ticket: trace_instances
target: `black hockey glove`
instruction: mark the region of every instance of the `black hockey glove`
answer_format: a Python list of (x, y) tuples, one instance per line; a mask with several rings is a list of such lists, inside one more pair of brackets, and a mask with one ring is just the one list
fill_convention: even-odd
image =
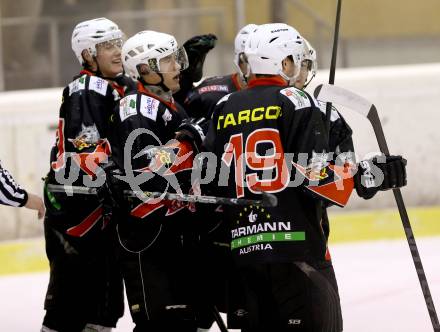
[(354, 182), (357, 194), (364, 199), (370, 199), (379, 191), (383, 191), (395, 188), (399, 188), (405, 186), (407, 183), (406, 168), (407, 161), (401, 156), (382, 156), (375, 156), (374, 158), (362, 161), (358, 165), (358, 170), (354, 178)]
[(100, 187), (97, 188), (97, 195), (99, 199), (103, 206), (104, 214), (111, 214), (112, 208), (117, 206), (117, 201), (114, 195), (113, 190), (113, 186), (111, 174), (118, 169), (117, 165), (111, 160), (104, 164), (100, 164), (100, 168), (95, 176), (99, 177), (103, 176), (105, 179), (104, 184)]
[(183, 121), (178, 128), (176, 134), (176, 139), (180, 141), (187, 141), (191, 143), (195, 152), (198, 153), (200, 150), (203, 142), (205, 138), (205, 134), (201, 126), (202, 123), (206, 121), (205, 118), (201, 118), (195, 122), (193, 119), (189, 120), (189, 119)]
[(217, 37), (213, 34), (207, 34), (195, 36), (186, 41), (183, 46), (188, 56), (189, 66), (187, 69), (182, 72), (181, 77), (184, 81), (190, 81), (191, 83), (199, 81), (203, 75), (203, 66), (205, 59), (206, 55), (210, 50), (214, 48), (217, 40)]
[(125, 172), (118, 167), (113, 165), (105, 169), (106, 173), (106, 181), (104, 189), (106, 197), (105, 197), (107, 204), (111, 204), (112, 208), (116, 208), (123, 211), (129, 211), (132, 209), (131, 202), (126, 196), (124, 192), (131, 189), (128, 183), (121, 179), (120, 178), (121, 176), (124, 177), (126, 176)]
[(135, 81), (130, 77), (123, 73), (122, 73), (118, 75), (113, 79), (115, 83), (117, 83), (123, 90), (125, 94), (127, 94), (131, 92), (136, 92), (137, 88), (137, 85)]
[(206, 55), (213, 47), (214, 49), (217, 39), (216, 35), (208, 34), (204, 35), (195, 36), (186, 41), (183, 46), (188, 56), (189, 65), (187, 69), (181, 71), (179, 84), (181, 89), (172, 95), (178, 103), (183, 104), (185, 101), (189, 92), (193, 89), (193, 83), (200, 81), (203, 75), (203, 67)]

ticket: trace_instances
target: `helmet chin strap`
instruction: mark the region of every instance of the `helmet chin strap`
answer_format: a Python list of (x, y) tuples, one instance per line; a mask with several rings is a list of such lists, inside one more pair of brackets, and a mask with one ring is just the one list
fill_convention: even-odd
[(162, 88), (164, 92), (169, 92), (170, 90), (164, 83), (164, 81), (162, 73), (156, 73), (160, 76), (161, 80), (157, 85), (158, 86)]
[(304, 85), (303, 89), (305, 89), (310, 83), (316, 75), (317, 74), (313, 73), (311, 78), (309, 79), (308, 80)]
[[(289, 76), (283, 72), (282, 68), (279, 72), (279, 75), (288, 82), (293, 82), (299, 77), (300, 71), (301, 70), (299, 70), (291, 76)], [(296, 64), (295, 67), (297, 67)]]
[(98, 64), (97, 66), (98, 70), (93, 70), (92, 66), (91, 65), (90, 66), (88, 62), (84, 60), (83, 65), (83, 67), (84, 69), (89, 71), (96, 75), (98, 75), (98, 73), (100, 73)]
[[(234, 66), (235, 66), (241, 80), (244, 84), (247, 84), (250, 76), (251, 72), (249, 64), (247, 64), (246, 69), (246, 73), (243, 73), (240, 66), (234, 60)], [(240, 61), (247, 63), (247, 61), (244, 55), (244, 53), (239, 54), (239, 58), (238, 63), (242, 62)]]
[(150, 86), (156, 86), (161, 89), (166, 93), (170, 91), (170, 90), (164, 83), (164, 81), (162, 73), (160, 73), (156, 72), (156, 73), (160, 78), (160, 82), (155, 84), (151, 83), (147, 83), (140, 75), (139, 79), (143, 85)]
[(161, 78), (160, 82), (156, 84), (147, 83), (142, 77), (139, 77), (139, 81), (151, 91), (152, 93), (157, 95), (167, 101), (171, 101), (172, 99), (172, 95), (171, 90), (167, 87), (165, 85), (163, 81), (163, 76), (161, 73), (157, 73)]
[(298, 74), (291, 76), (286, 75), (282, 70), (281, 70), (279, 74), (280, 76), (288, 82), (295, 81), (298, 76)]
[(250, 67), (248, 64), (246, 71), (246, 72), (244, 75), (241, 70), (239, 72), (243, 82), (247, 84), (251, 73)]
[(94, 71), (89, 67), (91, 66), (87, 66), (89, 70), (95, 74), (96, 76), (106, 80), (116, 81), (120, 75), (121, 74), (123, 74), (123, 72), (122, 72), (114, 77), (108, 77), (104, 76), (99, 67), (99, 64), (96, 58), (96, 56), (93, 56), (93, 58), (96, 63), (97, 67), (96, 71)]
[(244, 74), (240, 71), (242, 70), (238, 70), (237, 72), (240, 80), (241, 80), (242, 84), (246, 85), (248, 84), (248, 80), (250, 75), (249, 69), (248, 72), (245, 74)]

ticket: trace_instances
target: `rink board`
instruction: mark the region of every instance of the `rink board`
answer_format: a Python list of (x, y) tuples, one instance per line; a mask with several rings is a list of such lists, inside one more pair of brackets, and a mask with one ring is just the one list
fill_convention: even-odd
[[(330, 213), (331, 227), (330, 244), (363, 241), (395, 239), (404, 239), (404, 233), (400, 218), (398, 214), (397, 209), (355, 212), (344, 212), (331, 208)], [(0, 275), (45, 271), (49, 268), (45, 253), (44, 240), (40, 238), (36, 239), (4, 242), (0, 244)], [(420, 207), (408, 209), (410, 219), (416, 239), (422, 237), (440, 235), (440, 207)]]
[[(338, 282), (344, 320), (344, 331), (367, 332), (418, 332), (431, 331), (430, 322), (406, 241), (402, 240), (394, 240), (336, 244), (332, 246), (332, 255)], [(44, 313), (43, 308), (44, 297), (49, 279), (48, 271), (44, 272), (4, 276), (0, 276), (0, 305), (2, 309), (2, 331), (22, 332), (39, 330)], [(434, 302), (438, 306), (440, 302), (440, 264), (438, 264), (438, 253), (440, 249), (440, 236), (419, 238), (418, 245)], [(125, 315), (119, 322), (114, 332), (126, 332), (134, 329), (127, 305)], [(209, 332), (219, 332), (219, 328), (213, 327)], [(23, 313), (27, 315), (23, 320)]]

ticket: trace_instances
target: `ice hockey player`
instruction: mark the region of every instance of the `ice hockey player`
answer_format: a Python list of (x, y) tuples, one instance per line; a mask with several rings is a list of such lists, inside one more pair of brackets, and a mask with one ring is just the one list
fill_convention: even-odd
[(225, 208), (232, 236), (231, 249), (234, 258), (239, 267), (237, 277), (243, 280), (246, 306), (242, 312), (246, 319), (241, 331), (342, 331), (342, 319), (336, 281), (331, 262), (326, 259), (326, 237), (321, 226), (321, 201), (325, 200), (341, 206), (345, 205), (354, 187), (363, 186), (367, 177), (374, 184), (366, 189), (371, 194), (378, 191), (403, 186), (406, 182), (404, 160), (395, 167), (390, 168), (373, 160), (368, 161), (375, 171), (380, 171), (388, 180), (381, 184), (373, 182), (378, 178), (371, 177), (371, 169), (358, 168), (359, 175), (351, 176), (356, 171), (351, 164), (340, 166), (327, 163), (321, 151), (329, 149), (325, 127), (325, 116), (317, 106), (317, 101), (305, 92), (287, 85), (298, 76), (303, 56), (303, 39), (296, 30), (285, 24), (276, 23), (261, 25), (251, 34), (246, 45), (245, 53), (251, 72), (247, 89), (225, 96), (215, 108), (211, 125), (204, 145), (216, 154), (220, 166), (232, 169), (228, 179), (220, 179), (228, 184), (220, 194), (232, 197), (258, 198), (261, 191), (275, 194), (278, 199), (278, 207), (249, 206), (242, 208)]
[[(334, 152), (334, 158), (340, 157), (339, 163), (343, 163), (342, 159), (346, 159), (350, 162), (355, 162), (354, 147), (352, 137), (352, 130), (340, 113), (332, 106), (330, 121), (329, 146), (329, 151)], [(296, 78), (290, 84), (299, 89), (304, 90), (314, 78), (317, 72), (317, 55), (315, 50), (305, 37), (304, 39), (303, 45), (304, 51), (300, 71)], [(321, 226), (326, 237), (328, 239), (330, 230), (327, 209), (326, 210), (327, 204), (323, 201), (322, 208)], [(325, 115), (326, 113), (326, 103), (322, 103), (318, 101), (317, 105)], [(326, 257), (329, 261), (331, 258), (330, 251), (327, 248)], [(360, 186), (359, 190), (365, 188)], [(365, 198), (371, 198), (370, 196)]]
[(56, 143), (52, 150), (50, 168), (45, 185), (45, 200), (47, 211), (45, 221), (46, 252), (50, 263), (50, 279), (45, 301), (46, 314), (43, 321), (42, 332), (89, 331), (111, 331), (123, 313), (123, 287), (121, 274), (116, 263), (114, 247), (117, 240), (115, 226), (108, 213), (106, 206), (98, 196), (85, 196), (81, 194), (55, 191), (55, 187), (61, 188), (98, 186), (96, 174), (99, 166), (107, 163), (111, 150), (108, 140), (108, 126), (114, 106), (124, 94), (131, 81), (124, 76), (121, 58), (121, 49), (123, 42), (123, 33), (115, 23), (105, 18), (98, 18), (78, 23), (72, 33), (72, 49), (82, 67), (78, 76), (64, 89), (62, 103), (60, 109)]
[(228, 75), (211, 77), (206, 79), (188, 93), (182, 104), (188, 113), (189, 116), (198, 119), (202, 117), (209, 119), (216, 104), (222, 97), (230, 93), (241, 90), (246, 87), (246, 76), (248, 73), (247, 65), (243, 57), (244, 46), (247, 38), (252, 31), (258, 26), (254, 24), (248, 24), (241, 29), (236, 35), (234, 43), (234, 55), (233, 62), (237, 72)]
[[(154, 31), (142, 31), (128, 39), (121, 50), (125, 71), (137, 82), (137, 91), (124, 97), (115, 110), (114, 137), (111, 142), (114, 160), (123, 173), (124, 179), (113, 185), (115, 192), (132, 192), (136, 187), (143, 192), (191, 192), (192, 188), (189, 180), (194, 158), (193, 149), (201, 143), (203, 136), (201, 129), (186, 121), (187, 115), (183, 108), (174, 102), (171, 92), (179, 90), (180, 71), (188, 66), (186, 52), (171, 35)], [(197, 325), (194, 303), (194, 290), (197, 274), (194, 270), (192, 253), (195, 239), (193, 223), (194, 205), (153, 198), (147, 199), (123, 197), (119, 201), (126, 201), (119, 213), (118, 233), (120, 242), (120, 257), (124, 281), (131, 315), (135, 325), (134, 331), (196, 331)], [(146, 180), (137, 187), (133, 185), (135, 176), (144, 176)]]
[[(333, 107), (331, 112), (329, 142), (330, 150), (336, 154), (353, 152), (354, 150), (352, 138), (352, 130), (338, 111)], [(301, 68), (299, 73), (292, 85), (300, 90), (304, 90), (309, 84), (315, 76), (317, 71), (317, 55), (315, 50), (308, 41), (304, 38), (303, 48), (304, 46), (304, 59), (301, 64)], [(318, 106), (325, 115), (326, 109), (326, 103), (318, 102)], [(354, 156), (347, 155), (348, 158), (354, 158)]]
[(33, 210), (37, 210), (38, 214), (38, 218), (41, 219), (44, 217), (45, 209), (43, 201), (40, 197), (23, 189), (14, 179), (7, 169), (3, 168), (0, 162), (0, 204), (9, 206), (18, 207), (25, 207)]
[[(334, 152), (334, 157), (340, 158), (340, 164), (344, 158), (355, 161), (354, 148), (352, 137), (352, 130), (341, 114), (337, 110), (333, 105), (330, 120), (329, 146), (329, 150)], [(317, 55), (315, 50), (308, 41), (304, 37), (304, 59), (302, 63), (300, 72), (294, 83), (295, 87), (302, 90), (306, 88), (311, 81), (315, 77), (317, 70)], [(359, 197), (366, 199), (371, 199), (377, 191), (371, 191), (367, 188), (363, 186), (359, 186), (355, 188)], [(385, 163), (387, 168), (401, 167), (402, 158), (399, 156), (388, 156)], [(329, 223), (326, 209), (324, 209), (322, 219), (322, 227), (328, 238), (329, 232)], [(324, 115), (326, 112), (326, 103), (318, 102), (318, 105)], [(369, 161), (366, 160), (359, 164), (359, 167), (369, 167)], [(385, 174), (393, 174), (394, 171), (390, 170)], [(385, 177), (383, 181), (389, 181)], [(330, 258), (329, 251), (327, 256)], [(358, 175), (363, 172), (359, 172)]]
[[(222, 206), (216, 206), (201, 204), (197, 209), (198, 215), (205, 220), (200, 229), (201, 235), (201, 254), (205, 256), (204, 260), (205, 271), (212, 277), (201, 281), (206, 283), (204, 287), (206, 297), (207, 307), (214, 305), (222, 312), (234, 311), (235, 298), (227, 295), (227, 289), (233, 287), (228, 281), (232, 269), (229, 244), (230, 238), (229, 225), (223, 222)], [(221, 98), (230, 93), (246, 88), (247, 83), (246, 78), (249, 73), (243, 52), (246, 41), (251, 32), (258, 26), (254, 24), (247, 24), (237, 34), (234, 41), (234, 53), (233, 62), (236, 69), (234, 73), (222, 76), (217, 76), (208, 78), (198, 85), (190, 90), (183, 99), (182, 104), (190, 116), (198, 120), (202, 118), (210, 119), (214, 107)], [(193, 37), (183, 45), (189, 54), (189, 68), (182, 72), (182, 76), (185, 81), (193, 82), (201, 79), (203, 63), (206, 53), (209, 49), (207, 45), (211, 35)], [(206, 328), (210, 326), (214, 318), (208, 312), (202, 326)], [(201, 187), (203, 194), (210, 195), (209, 185)], [(234, 320), (230, 318), (228, 323), (230, 327), (234, 327)], [(200, 124), (206, 132), (208, 122)]]

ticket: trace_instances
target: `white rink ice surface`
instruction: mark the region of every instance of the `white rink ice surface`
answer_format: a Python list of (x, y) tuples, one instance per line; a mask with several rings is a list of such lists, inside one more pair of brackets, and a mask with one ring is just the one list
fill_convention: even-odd
[[(426, 308), (408, 246), (405, 240), (392, 241), (370, 242), (334, 245), (330, 248), (332, 254), (340, 290), (344, 320), (344, 331), (368, 332), (373, 331), (402, 332), (406, 331), (411, 332), (433, 331)], [(33, 273), (35, 274), (0, 277), (0, 330), (11, 332), (26, 332), (39, 331), (43, 313), (42, 305), (48, 278), (48, 273)], [(434, 301), (437, 306), (437, 311), (440, 312), (440, 237), (418, 239), (418, 246)], [(133, 326), (128, 310), (119, 322), (118, 327), (113, 331), (124, 332), (131, 331)], [(219, 331), (216, 326), (210, 331)]]

